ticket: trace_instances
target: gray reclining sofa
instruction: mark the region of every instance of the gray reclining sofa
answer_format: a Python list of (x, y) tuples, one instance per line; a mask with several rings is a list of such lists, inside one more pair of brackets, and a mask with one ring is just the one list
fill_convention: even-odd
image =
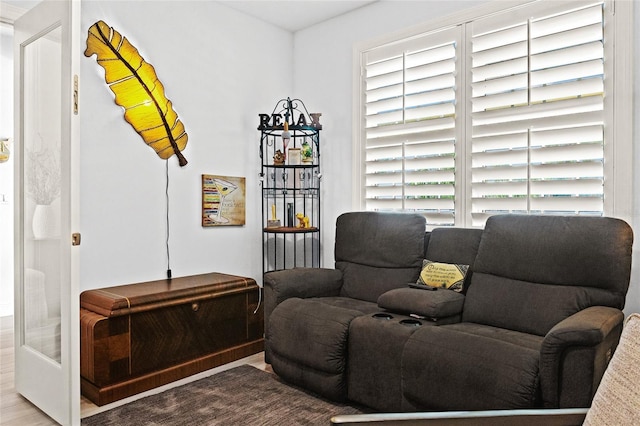
[[(425, 233), (425, 218), (415, 214), (354, 212), (341, 215), (336, 223), (335, 268), (301, 268), (264, 274), (265, 308), (265, 358), (281, 378), (332, 400), (357, 402), (381, 412), (451, 410), (588, 407), (620, 336), (624, 317), (622, 311), (630, 278), (633, 232), (625, 222), (614, 218), (506, 215), (489, 217), (484, 229), (438, 228)], [(469, 266), (462, 291), (440, 288), (430, 290), (408, 287), (419, 279), (425, 261)]]

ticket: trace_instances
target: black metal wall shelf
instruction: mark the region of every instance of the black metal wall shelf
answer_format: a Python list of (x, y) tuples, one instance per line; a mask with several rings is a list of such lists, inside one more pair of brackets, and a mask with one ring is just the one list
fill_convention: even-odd
[(309, 113), (301, 100), (288, 98), (278, 101), (272, 114), (259, 114), (260, 122), (258, 129), (261, 133), (260, 144), (263, 235), (263, 274), (270, 271), (300, 267), (320, 267), (320, 249), (321, 239), (320, 224), (321, 212), (320, 187), (322, 175), (320, 171), (320, 132), (322, 125), (318, 122), (321, 114)]

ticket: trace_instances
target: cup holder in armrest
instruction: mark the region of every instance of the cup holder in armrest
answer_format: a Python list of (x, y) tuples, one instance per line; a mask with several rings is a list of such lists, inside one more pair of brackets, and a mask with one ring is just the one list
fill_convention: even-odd
[(415, 327), (421, 326), (422, 324), (422, 322), (414, 319), (405, 319), (400, 321), (400, 324), (402, 324), (406, 326)]
[(390, 314), (386, 313), (377, 313), (372, 315), (373, 318), (386, 320), (390, 320), (394, 317)]

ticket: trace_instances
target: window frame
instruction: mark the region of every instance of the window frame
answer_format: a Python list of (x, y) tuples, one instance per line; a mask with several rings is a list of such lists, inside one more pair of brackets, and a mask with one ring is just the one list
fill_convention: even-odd
[[(604, 98), (605, 111), (604, 148), (604, 197), (603, 212), (605, 216), (616, 217), (631, 221), (633, 209), (633, 151), (632, 128), (633, 119), (632, 62), (632, 15), (632, 1), (605, 0), (604, 33), (607, 40), (605, 67), (605, 93), (615, 94)], [(531, 7), (543, 11), (547, 8), (557, 9), (561, 3), (570, 8), (593, 3), (593, 1), (578, 0), (558, 1), (541, 0), (511, 1), (505, 8), (505, 2), (498, 0), (476, 7), (467, 9), (411, 28), (357, 44), (353, 47), (353, 145), (352, 206), (354, 210), (363, 210), (365, 206), (365, 145), (366, 141), (364, 109), (365, 105), (364, 68), (364, 53), (382, 45), (400, 43), (408, 39), (462, 24), (513, 8)], [(458, 107), (463, 115), (464, 128), (456, 129), (457, 140), (466, 141), (457, 147), (455, 164), (456, 168), (455, 227), (472, 227), (471, 210), (471, 187), (469, 173), (471, 169), (471, 138), (464, 135), (471, 135), (471, 115), (466, 112), (471, 110), (471, 97), (467, 95), (471, 70), (470, 66), (461, 71), (464, 96)], [(463, 42), (461, 48), (462, 62), (469, 62), (471, 37), (467, 37), (463, 26)]]

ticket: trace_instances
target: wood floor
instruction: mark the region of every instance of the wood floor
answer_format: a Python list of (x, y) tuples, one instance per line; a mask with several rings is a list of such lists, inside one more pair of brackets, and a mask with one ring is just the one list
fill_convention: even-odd
[(36, 425), (56, 425), (58, 424), (34, 406), (27, 400), (20, 395), (16, 393), (14, 385), (14, 348), (13, 317), (0, 317), (0, 424), (9, 426)]
[[(40, 426), (57, 425), (57, 423), (16, 392), (14, 384), (14, 344), (13, 317), (0, 317), (0, 426)], [(248, 364), (266, 371), (271, 371), (270, 366), (264, 363), (264, 352), (206, 371), (155, 389), (109, 404), (99, 407), (81, 396), (81, 417), (86, 417), (128, 403), (137, 399), (197, 380), (243, 364)]]

